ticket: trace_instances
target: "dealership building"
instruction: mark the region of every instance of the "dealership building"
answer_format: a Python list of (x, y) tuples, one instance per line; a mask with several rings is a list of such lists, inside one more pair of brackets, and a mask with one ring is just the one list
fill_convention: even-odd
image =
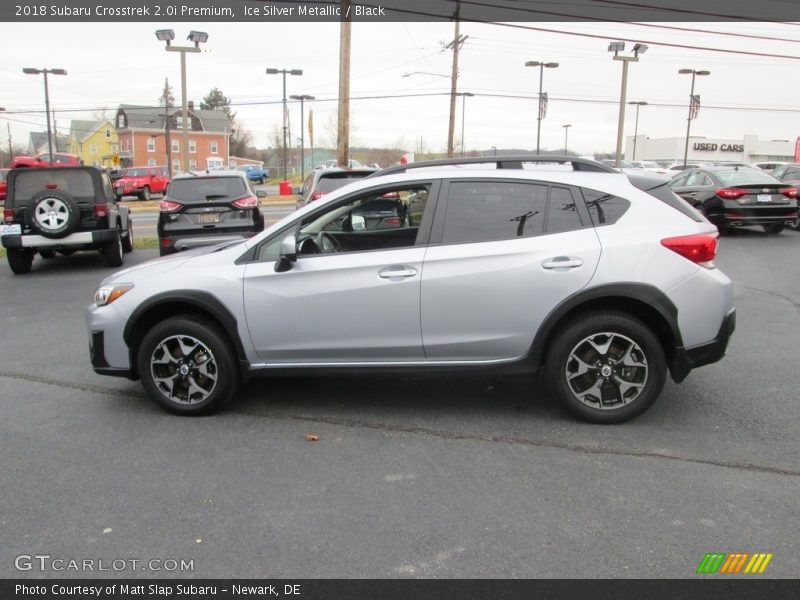
[[(760, 140), (756, 135), (746, 135), (741, 139), (714, 138), (691, 136), (689, 140), (687, 162), (738, 162), (749, 163), (775, 161), (794, 162), (796, 144), (795, 140)], [(683, 162), (686, 141), (685, 137), (662, 138), (657, 139), (642, 135), (635, 137), (635, 153), (634, 149), (634, 136), (626, 136), (625, 160), (649, 160), (661, 162)]]

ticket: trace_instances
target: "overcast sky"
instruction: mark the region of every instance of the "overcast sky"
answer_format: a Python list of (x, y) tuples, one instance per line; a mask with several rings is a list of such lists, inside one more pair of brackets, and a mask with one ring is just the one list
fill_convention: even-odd
[[(197, 103), (216, 85), (231, 99), (239, 117), (259, 147), (266, 147), (280, 122), (281, 76), (265, 75), (265, 67), (304, 69), (304, 76), (287, 78), (287, 94), (311, 94), (319, 100), (305, 106), (314, 110), (315, 146), (326, 143), (338, 89), (338, 24), (268, 23), (150, 23), (22, 24), (0, 23), (0, 105), (7, 109), (0, 117), (0, 143), (7, 146), (7, 121), (15, 144), (27, 145), (29, 130), (45, 130), (43, 78), (22, 74), (22, 67), (66, 68), (67, 77), (50, 76), (50, 95), (59, 131), (67, 134), (71, 118), (89, 119), (97, 109), (105, 107), (111, 115), (120, 103), (155, 105), (167, 76), (180, 102), (179, 54), (166, 52), (154, 36), (155, 29), (173, 27), (179, 44), (192, 28), (209, 32), (205, 53), (188, 56), (188, 97)], [(702, 106), (691, 135), (740, 139), (746, 133), (760, 138), (794, 140), (800, 133), (800, 111), (797, 95), (800, 67), (799, 24), (681, 23), (673, 26), (796, 40), (783, 42), (680, 31), (627, 24), (518, 24), (629, 39), (798, 56), (793, 60), (717, 53), (653, 45), (629, 71), (628, 99), (652, 103), (640, 111), (639, 133), (654, 137), (684, 137), (691, 76), (677, 74), (679, 68), (709, 69), (712, 75), (696, 79)], [(461, 33), (468, 36), (461, 54), (459, 90), (476, 94), (466, 99), (465, 141), (467, 149), (536, 148), (538, 69), (524, 67), (527, 60), (556, 61), (561, 66), (544, 72), (544, 90), (550, 94), (549, 110), (542, 124), (542, 148), (564, 148), (564, 124), (570, 124), (569, 149), (582, 153), (614, 150), (622, 68), (607, 50), (608, 40), (541, 32), (515, 27), (463, 23)], [(401, 76), (416, 71), (450, 75), (452, 53), (441, 49), (454, 35), (452, 23), (352, 24), (351, 83), (351, 145), (398, 146), (414, 151), (421, 137), (426, 150), (444, 151), (447, 137), (449, 78), (430, 75)], [(293, 133), (299, 137), (299, 104), (290, 105)], [(357, 97), (443, 93), (439, 96), (373, 99)], [(625, 134), (634, 134), (634, 107), (628, 107)], [(769, 108), (761, 111), (713, 109), (709, 106)], [(455, 132), (460, 138), (462, 102), (459, 98)]]

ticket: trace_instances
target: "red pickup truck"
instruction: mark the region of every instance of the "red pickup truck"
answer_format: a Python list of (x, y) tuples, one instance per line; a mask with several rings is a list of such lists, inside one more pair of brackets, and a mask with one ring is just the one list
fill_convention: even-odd
[(75, 155), (63, 153), (52, 153), (52, 160), (50, 155), (46, 153), (36, 156), (18, 156), (12, 159), (11, 168), (49, 167), (57, 167), (78, 166), (82, 165), (81, 159)]
[(143, 200), (149, 200), (152, 193), (164, 194), (169, 183), (170, 179), (166, 168), (154, 166), (144, 166), (140, 167), (132, 167), (126, 168), (121, 171), (120, 176), (113, 184), (115, 195), (120, 199), (124, 196), (137, 196)]

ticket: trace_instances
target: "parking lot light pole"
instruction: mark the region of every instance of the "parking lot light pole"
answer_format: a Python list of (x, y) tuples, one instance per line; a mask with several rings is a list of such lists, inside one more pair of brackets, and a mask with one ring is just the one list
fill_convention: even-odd
[(304, 101), (310, 101), (315, 100), (314, 96), (304, 94), (302, 95), (291, 95), (289, 99), (299, 100), (301, 109), (301, 119), (300, 117), (301, 129), (300, 142), (301, 148), (301, 182), (305, 180), (304, 171), (304, 131), (305, 127), (304, 118)]
[(544, 68), (556, 68), (560, 65), (555, 62), (550, 62), (546, 63), (538, 61), (528, 61), (524, 63), (526, 67), (540, 67), (539, 90), (539, 106), (537, 118), (537, 141), (536, 154), (540, 155), (540, 142), (541, 122), (544, 117), (545, 105), (544, 107), (543, 86), (543, 72)]
[(636, 160), (636, 152), (638, 132), (639, 110), (641, 106), (646, 106), (648, 103), (645, 101), (632, 101), (628, 104), (637, 106), (636, 107), (635, 128), (633, 144), (632, 156), (631, 160)]
[(618, 127), (617, 138), (615, 162), (615, 167), (620, 168), (622, 152), (622, 142), (624, 130), (624, 125), (626, 98), (628, 70), (628, 64), (631, 62), (638, 62), (640, 54), (644, 54), (649, 49), (647, 45), (639, 43), (635, 44), (633, 48), (633, 56), (625, 56), (619, 55), (619, 52), (625, 49), (625, 42), (610, 42), (608, 49), (609, 52), (614, 52), (614, 60), (622, 61), (623, 67), (620, 98)]
[(267, 68), (265, 73), (269, 75), (282, 74), (283, 78), (283, 93), (282, 97), (283, 113), (283, 181), (287, 181), (288, 177), (287, 164), (288, 164), (287, 143), (287, 131), (288, 127), (287, 118), (286, 76), (288, 74), (296, 76), (303, 76), (303, 70), (299, 69), (287, 69)]
[(568, 134), (569, 128), (573, 125), (569, 124), (565, 124), (561, 126), (564, 128), (565, 132), (564, 153), (565, 157), (567, 155), (568, 143)]
[(679, 74), (691, 74), (692, 76), (690, 93), (689, 98), (689, 107), (687, 121), (687, 129), (684, 154), (683, 167), (686, 168), (688, 155), (688, 149), (692, 116), (692, 106), (694, 94), (695, 80), (696, 76), (705, 76), (710, 75), (710, 71), (706, 70), (697, 70), (684, 68), (678, 71)]
[(48, 154), (49, 162), (53, 163), (53, 151), (52, 147), (53, 137), (51, 128), (48, 81), (47, 74), (62, 75), (67, 75), (67, 71), (63, 69), (49, 69), (23, 68), (23, 73), (34, 75), (43, 74), (44, 78), (44, 83), (45, 99), (47, 131), (48, 149)]
[(165, 30), (157, 30), (155, 34), (158, 40), (166, 42), (165, 50), (171, 52), (180, 52), (181, 79), (182, 111), (182, 137), (181, 160), (183, 172), (188, 172), (189, 162), (189, 149), (188, 128), (189, 124), (187, 92), (186, 61), (186, 53), (200, 53), (201, 50), (198, 44), (207, 42), (209, 33), (192, 30), (186, 39), (194, 43), (194, 46), (172, 46), (171, 43), (175, 38), (175, 32), (171, 29)]

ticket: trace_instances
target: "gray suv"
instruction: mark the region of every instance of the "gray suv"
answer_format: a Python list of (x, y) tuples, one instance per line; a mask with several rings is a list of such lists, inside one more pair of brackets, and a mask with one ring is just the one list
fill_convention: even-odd
[[(389, 168), (342, 188), (292, 214), (247, 241), (191, 251), (129, 269), (103, 281), (86, 313), (92, 363), (97, 373), (140, 379), (150, 396), (168, 411), (183, 414), (211, 413), (235, 397), (240, 383), (256, 375), (363, 370), (485, 370), (541, 372), (561, 403), (580, 418), (597, 423), (622, 422), (642, 413), (658, 398), (668, 374), (678, 383), (693, 369), (722, 359), (735, 325), (732, 282), (714, 266), (718, 232), (704, 217), (670, 191), (661, 178), (627, 175), (593, 161), (563, 157), (496, 157), (417, 163)], [(369, 228), (363, 207), (382, 198), (401, 202), (399, 226)]]

